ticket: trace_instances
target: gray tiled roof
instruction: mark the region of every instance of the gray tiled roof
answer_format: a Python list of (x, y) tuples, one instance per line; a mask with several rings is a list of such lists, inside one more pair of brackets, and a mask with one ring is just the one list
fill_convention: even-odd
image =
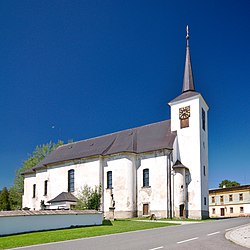
[(61, 193), (53, 199), (47, 202), (49, 203), (60, 202), (65, 201), (76, 202), (78, 200), (74, 195), (69, 192), (63, 192)]
[(185, 67), (184, 71), (183, 86), (182, 92), (190, 91), (194, 91), (195, 89), (193, 79), (192, 67), (191, 63), (191, 59), (189, 45), (189, 36), (187, 33), (187, 39), (186, 54)]
[(170, 120), (167, 120), (159, 122), (114, 133), (76, 142), (63, 145), (59, 147), (50, 154), (42, 161), (36, 166), (30, 170), (24, 172), (23, 174), (30, 173), (36, 169), (41, 168), (49, 164), (70, 160), (77, 159), (86, 158), (86, 157), (102, 155), (103, 156), (124, 152), (141, 153), (162, 149), (168, 149), (172, 150), (174, 141), (176, 136), (176, 132), (171, 132), (171, 124)]
[(185, 92), (178, 96), (176, 98), (169, 102), (170, 104), (174, 102), (180, 101), (191, 97), (200, 95), (200, 93), (195, 91), (189, 91)]
[(177, 160), (173, 166), (173, 169), (180, 168), (184, 168), (188, 170), (190, 170), (178, 160)]

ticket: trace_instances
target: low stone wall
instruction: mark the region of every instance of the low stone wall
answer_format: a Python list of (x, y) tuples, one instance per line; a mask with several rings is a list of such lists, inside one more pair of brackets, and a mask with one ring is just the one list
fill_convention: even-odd
[(55, 229), (68, 228), (72, 226), (82, 226), (97, 225), (101, 225), (103, 220), (103, 213), (92, 210), (84, 210), (80, 211), (70, 210), (44, 210), (42, 211), (6, 211), (0, 212), (0, 235), (7, 235), (20, 233), (27, 232), (47, 230)]

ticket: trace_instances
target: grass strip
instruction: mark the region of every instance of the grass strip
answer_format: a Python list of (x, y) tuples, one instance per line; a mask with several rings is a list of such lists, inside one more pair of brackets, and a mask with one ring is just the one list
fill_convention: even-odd
[(19, 247), (45, 243), (62, 241), (83, 238), (97, 236), (119, 233), (126, 232), (148, 229), (170, 226), (174, 225), (163, 222), (157, 222), (153, 223), (133, 221), (129, 220), (117, 220), (112, 222), (108, 221), (104, 221), (103, 225), (97, 226), (92, 226), (75, 228), (55, 230), (39, 232), (27, 233), (9, 236), (4, 236), (0, 237), (0, 249), (3, 249)]

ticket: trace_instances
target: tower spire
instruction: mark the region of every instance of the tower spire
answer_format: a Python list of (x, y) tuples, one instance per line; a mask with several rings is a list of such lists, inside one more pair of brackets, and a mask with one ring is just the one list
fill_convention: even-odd
[(184, 71), (183, 86), (182, 92), (193, 91), (195, 91), (193, 79), (193, 76), (191, 62), (190, 54), (189, 43), (189, 33), (188, 24), (186, 27), (186, 54), (185, 67)]

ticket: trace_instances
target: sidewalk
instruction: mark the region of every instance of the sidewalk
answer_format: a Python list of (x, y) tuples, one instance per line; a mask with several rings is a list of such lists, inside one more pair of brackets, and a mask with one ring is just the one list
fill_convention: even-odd
[(242, 227), (237, 228), (227, 232), (225, 236), (227, 239), (233, 241), (235, 243), (244, 247), (250, 248), (250, 224), (247, 225)]
[(164, 223), (177, 224), (183, 225), (188, 224), (200, 223), (203, 221), (189, 221), (173, 220), (137, 220), (135, 221), (148, 222), (160, 222)]

